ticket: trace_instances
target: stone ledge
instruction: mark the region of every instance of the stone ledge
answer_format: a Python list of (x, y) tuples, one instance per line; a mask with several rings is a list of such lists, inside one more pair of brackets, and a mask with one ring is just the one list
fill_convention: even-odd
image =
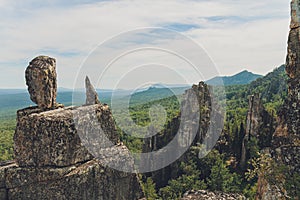
[(214, 192), (212, 192), (204, 190), (200, 190), (196, 191), (189, 191), (186, 193), (185, 193), (183, 198), (180, 199), (182, 200), (246, 200), (246, 198), (242, 195), (235, 193)]
[[(92, 199), (104, 199), (111, 200), (118, 199), (122, 200), (133, 199), (137, 199), (143, 196), (137, 175), (117, 171), (103, 166), (98, 159), (94, 159), (85, 163), (62, 168), (48, 167), (41, 168), (29, 167), (22, 167), (12, 166), (7, 169), (6, 180), (6, 189), (0, 189), (0, 199), (49, 199)], [(5, 198), (4, 195), (9, 195)]]
[[(84, 162), (92, 159), (93, 157), (85, 146), (89, 146), (90, 149), (99, 149), (113, 146), (119, 142), (119, 137), (117, 133), (115, 125), (108, 106), (99, 104), (95, 105), (78, 107), (61, 108), (47, 111), (42, 111), (36, 107), (27, 108), (18, 111), (18, 121), (16, 131), (14, 136), (15, 146), (15, 158), (19, 166), (35, 166), (39, 167), (44, 166), (55, 166), (62, 167)], [(105, 137), (107, 138), (107, 142), (103, 143)]]

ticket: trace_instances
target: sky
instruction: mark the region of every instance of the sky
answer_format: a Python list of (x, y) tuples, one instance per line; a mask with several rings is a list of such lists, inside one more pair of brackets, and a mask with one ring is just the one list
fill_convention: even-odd
[[(79, 0), (68, 1), (54, 0), (0, 0), (0, 88), (25, 88), (24, 72), (30, 61), (38, 55), (46, 55), (56, 58), (57, 62), (58, 83), (59, 87), (73, 88), (82, 86), (85, 75), (89, 75), (97, 88), (109, 89), (114, 88), (134, 88), (147, 84), (164, 81), (166, 84), (193, 83), (208, 79), (217, 75), (232, 75), (244, 70), (260, 74), (266, 74), (285, 62), (289, 26), (290, 0), (175, 0), (153, 1), (147, 0), (113, 1)], [(200, 74), (196, 76), (192, 66), (201, 59)], [(129, 51), (130, 52), (113, 63), (113, 59)], [(130, 51), (138, 48), (138, 51)]]

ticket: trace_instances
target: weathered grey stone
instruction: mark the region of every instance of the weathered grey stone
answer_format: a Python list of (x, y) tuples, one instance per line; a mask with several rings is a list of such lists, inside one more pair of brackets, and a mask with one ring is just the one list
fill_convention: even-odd
[(290, 27), (291, 29), (298, 28), (300, 27), (300, 1), (298, 0), (292, 0), (291, 5), (291, 22)]
[(249, 152), (247, 152), (247, 146), (250, 139), (250, 137), (254, 137), (258, 140), (258, 144), (260, 148), (262, 148), (269, 147), (271, 143), (273, 132), (274, 134), (275, 128), (274, 117), (269, 113), (268, 112), (263, 105), (260, 95), (257, 93), (255, 94), (250, 96), (248, 109), (246, 121), (246, 130), (245, 135), (243, 139), (242, 144), (240, 164), (243, 169), (246, 165), (246, 161), (251, 158), (249, 158)]
[(45, 56), (38, 56), (30, 62), (26, 70), (25, 74), (26, 82), (30, 96), (31, 100), (38, 105), (39, 108), (44, 109), (48, 109), (56, 107), (57, 84), (56, 63), (55, 59)]
[[(15, 147), (15, 159), (20, 166), (66, 166), (91, 159), (92, 157), (82, 145), (80, 139), (75, 130), (73, 120), (71, 109), (58, 109), (46, 112), (31, 113), (31, 107), (17, 112), (18, 120), (16, 130), (14, 137)], [(23, 114), (28, 112), (28, 115), (21, 117), (19, 113)]]
[[(300, 28), (299, 24), (300, 12), (300, 4), (299, 0), (292, 0), (291, 7), (292, 12), (291, 21), (291, 28), (289, 36), (288, 45), (288, 51), (286, 67), (286, 71), (290, 79), (288, 81), (288, 88), (289, 86), (288, 96), (282, 108), (279, 113), (279, 125), (276, 130), (274, 134), (272, 143), (273, 145), (273, 155), (277, 160), (282, 162), (289, 166), (293, 171), (300, 173), (300, 157), (298, 156), (300, 147), (300, 98), (299, 100), (300, 94)], [(292, 160), (287, 157), (290, 155), (294, 156)], [(280, 148), (280, 153), (275, 150)]]
[(204, 190), (200, 190), (196, 191), (189, 191), (185, 193), (183, 198), (179, 199), (182, 200), (246, 200), (246, 199), (243, 195), (239, 194), (232, 193), (214, 192), (212, 192)]
[(6, 188), (6, 173), (8, 169), (13, 168), (17, 166), (15, 162), (11, 161), (6, 162), (0, 163), (0, 189), (2, 189)]
[(5, 188), (5, 169), (1, 167), (0, 168), (0, 189), (3, 188)]
[(288, 53), (286, 61), (286, 67), (287, 75), (292, 79), (299, 77), (300, 73), (300, 71), (299, 67), (297, 67), (300, 63), (300, 34), (299, 36), (300, 31), (300, 27), (294, 29), (291, 29), (289, 36), (288, 43)]
[[(18, 118), (16, 131), (14, 136), (15, 146), (15, 159), (20, 166), (66, 166), (89, 160), (93, 157), (89, 152), (84, 145), (88, 146), (91, 148), (104, 148), (112, 146), (118, 143), (119, 139), (114, 122), (112, 118), (111, 113), (108, 106), (100, 105), (93, 105), (74, 108), (63, 108), (47, 111), (42, 111), (35, 107), (23, 109), (17, 112)], [(104, 137), (106, 137), (109, 142), (104, 143)]]
[[(95, 104), (89, 106), (62, 108), (48, 111), (44, 111), (36, 107), (28, 108), (18, 111), (18, 122), (16, 132), (14, 137), (15, 143), (15, 157), (19, 166), (13, 165), (4, 167), (0, 167), (0, 175), (6, 179), (0, 179), (0, 183), (3, 187), (7, 199), (84, 199), (88, 200), (99, 199), (107, 200), (122, 199), (139, 199), (143, 194), (137, 175), (114, 170), (114, 168), (125, 171), (132, 171), (134, 166), (134, 161), (126, 147), (119, 144), (119, 137), (108, 105)], [(92, 156), (88, 150), (93, 151)], [(103, 142), (105, 137), (108, 142)], [(96, 156), (98, 159), (91, 159)]]
[(99, 104), (100, 102), (98, 98), (98, 94), (97, 93), (90, 81), (87, 75), (85, 80), (86, 94), (86, 105), (90, 105)]
[(8, 199), (7, 194), (7, 190), (5, 189), (0, 189), (0, 200), (4, 200)]
[(143, 196), (136, 174), (128, 174), (104, 167), (98, 160), (92, 160), (84, 163), (61, 168), (52, 167), (34, 168), (11, 168), (7, 170), (6, 180), (8, 192), (8, 199), (31, 199), (35, 200), (46, 199), (81, 199), (92, 200), (97, 199), (110, 200), (121, 199), (119, 200), (137, 199)]
[[(209, 87), (208, 85), (200, 81), (198, 85), (194, 85), (184, 93), (181, 104), (181, 112), (179, 116), (175, 117), (168, 123), (167, 128), (154, 136), (144, 139), (143, 152), (148, 152), (155, 151), (164, 147), (173, 139), (178, 144), (173, 146), (174, 149), (168, 150), (173, 156), (177, 154), (181, 158), (164, 168), (150, 173), (157, 187), (164, 187), (168, 182), (170, 180), (177, 177), (180, 172), (180, 163), (187, 161), (189, 151), (185, 152), (181, 157), (183, 146), (187, 145), (192, 142), (191, 146), (196, 146), (202, 144), (204, 144), (208, 149), (214, 146), (218, 138), (215, 133), (217, 133), (216, 126), (209, 126), (213, 123), (219, 124), (223, 121), (222, 116), (217, 113), (220, 111), (213, 110), (213, 102)], [(153, 164), (151, 157), (143, 164), (146, 166)], [(166, 160), (161, 160), (160, 164), (166, 162)], [(173, 138), (177, 135), (181, 135), (175, 139)], [(214, 117), (214, 121), (212, 120), (212, 116)], [(181, 152), (178, 152), (180, 148)]]
[[(300, 20), (300, 4), (299, 0), (292, 0), (291, 5), (291, 23), (288, 44), (288, 52), (286, 62), (286, 72), (289, 77), (288, 84), (288, 96), (278, 114), (279, 118), (279, 124), (275, 131), (272, 141), (272, 147), (271, 152), (273, 157), (277, 163), (283, 164), (289, 168), (288, 174), (300, 173), (300, 158), (299, 154), (300, 148), (300, 98), (300, 28), (299, 24)], [(267, 200), (272, 199), (288, 199), (281, 194), (276, 185), (272, 185), (262, 178), (260, 176), (258, 182), (259, 183), (257, 199), (263, 199)]]
[(17, 166), (15, 162), (11, 161), (6, 161), (8, 162), (1, 162), (0, 165), (0, 200), (7, 200), (8, 198), (8, 190), (6, 182), (7, 173), (8, 169), (15, 168)]
[(290, 27), (291, 29), (289, 34), (288, 45), (288, 53), (286, 61), (286, 67), (287, 75), (292, 79), (296, 78), (300, 76), (300, 66), (299, 68), (300, 62), (300, 12), (300, 1), (298, 0), (292, 0), (291, 5), (291, 23)]
[(31, 98), (39, 106), (27, 108), (17, 111), (17, 125), (14, 137), (15, 162), (0, 163), (0, 200), (30, 199), (35, 200), (50, 199), (116, 200), (138, 199), (144, 196), (141, 187), (137, 174), (124, 172), (128, 171), (133, 172), (134, 161), (128, 149), (119, 143), (119, 136), (109, 106), (100, 104), (93, 87), (87, 78), (87, 96), (94, 99), (89, 101), (91, 105), (76, 107), (61, 108), (55, 101), (56, 95), (56, 83), (55, 60), (41, 55), (32, 61), (26, 71), (26, 79)]

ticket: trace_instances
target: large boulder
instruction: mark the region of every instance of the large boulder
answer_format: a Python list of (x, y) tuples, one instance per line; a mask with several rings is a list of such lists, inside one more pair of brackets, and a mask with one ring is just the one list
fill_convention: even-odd
[(54, 108), (57, 104), (56, 105), (57, 85), (56, 62), (56, 60), (47, 56), (38, 56), (31, 61), (25, 72), (26, 83), (28, 87), (29, 94), (32, 101), (37, 104), (39, 108), (44, 109), (49, 109)]

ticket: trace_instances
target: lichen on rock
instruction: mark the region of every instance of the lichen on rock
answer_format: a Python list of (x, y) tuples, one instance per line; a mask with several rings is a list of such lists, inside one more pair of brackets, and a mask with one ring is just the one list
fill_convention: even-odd
[(44, 109), (49, 109), (57, 107), (59, 105), (56, 103), (57, 89), (57, 84), (56, 63), (56, 59), (46, 56), (38, 56), (31, 61), (25, 72), (26, 84), (27, 85), (31, 100), (38, 105), (39, 108)]
[[(0, 200), (21, 199), (31, 199), (36, 200), (45, 199), (72, 199), (95, 200), (101, 199), (110, 200), (121, 199), (119, 200), (138, 199), (144, 196), (141, 187), (137, 174), (124, 172), (125, 170), (134, 167), (134, 161), (128, 149), (119, 143), (119, 136), (109, 107), (96, 101), (98, 98), (92, 85), (87, 80), (88, 94), (93, 100), (89, 101), (92, 105), (62, 108), (56, 102), (57, 83), (56, 82), (55, 59), (45, 56), (40, 56), (31, 61), (26, 70), (26, 82), (32, 100), (38, 106), (25, 108), (17, 111), (17, 125), (14, 136), (14, 144), (15, 160), (11, 163), (0, 163)], [(114, 165), (125, 167), (123, 171), (118, 171)], [(94, 155), (89, 151), (95, 149)]]
[(279, 113), (279, 125), (276, 130), (274, 134), (272, 143), (273, 145), (273, 155), (277, 160), (282, 162), (288, 166), (294, 171), (300, 173), (300, 158), (299, 153), (300, 145), (298, 141), (300, 140), (300, 73), (300, 5), (300, 0), (292, 0), (291, 5), (291, 23), (288, 44), (288, 52), (286, 62), (286, 71), (290, 79), (288, 81), (288, 96), (284, 104)]

